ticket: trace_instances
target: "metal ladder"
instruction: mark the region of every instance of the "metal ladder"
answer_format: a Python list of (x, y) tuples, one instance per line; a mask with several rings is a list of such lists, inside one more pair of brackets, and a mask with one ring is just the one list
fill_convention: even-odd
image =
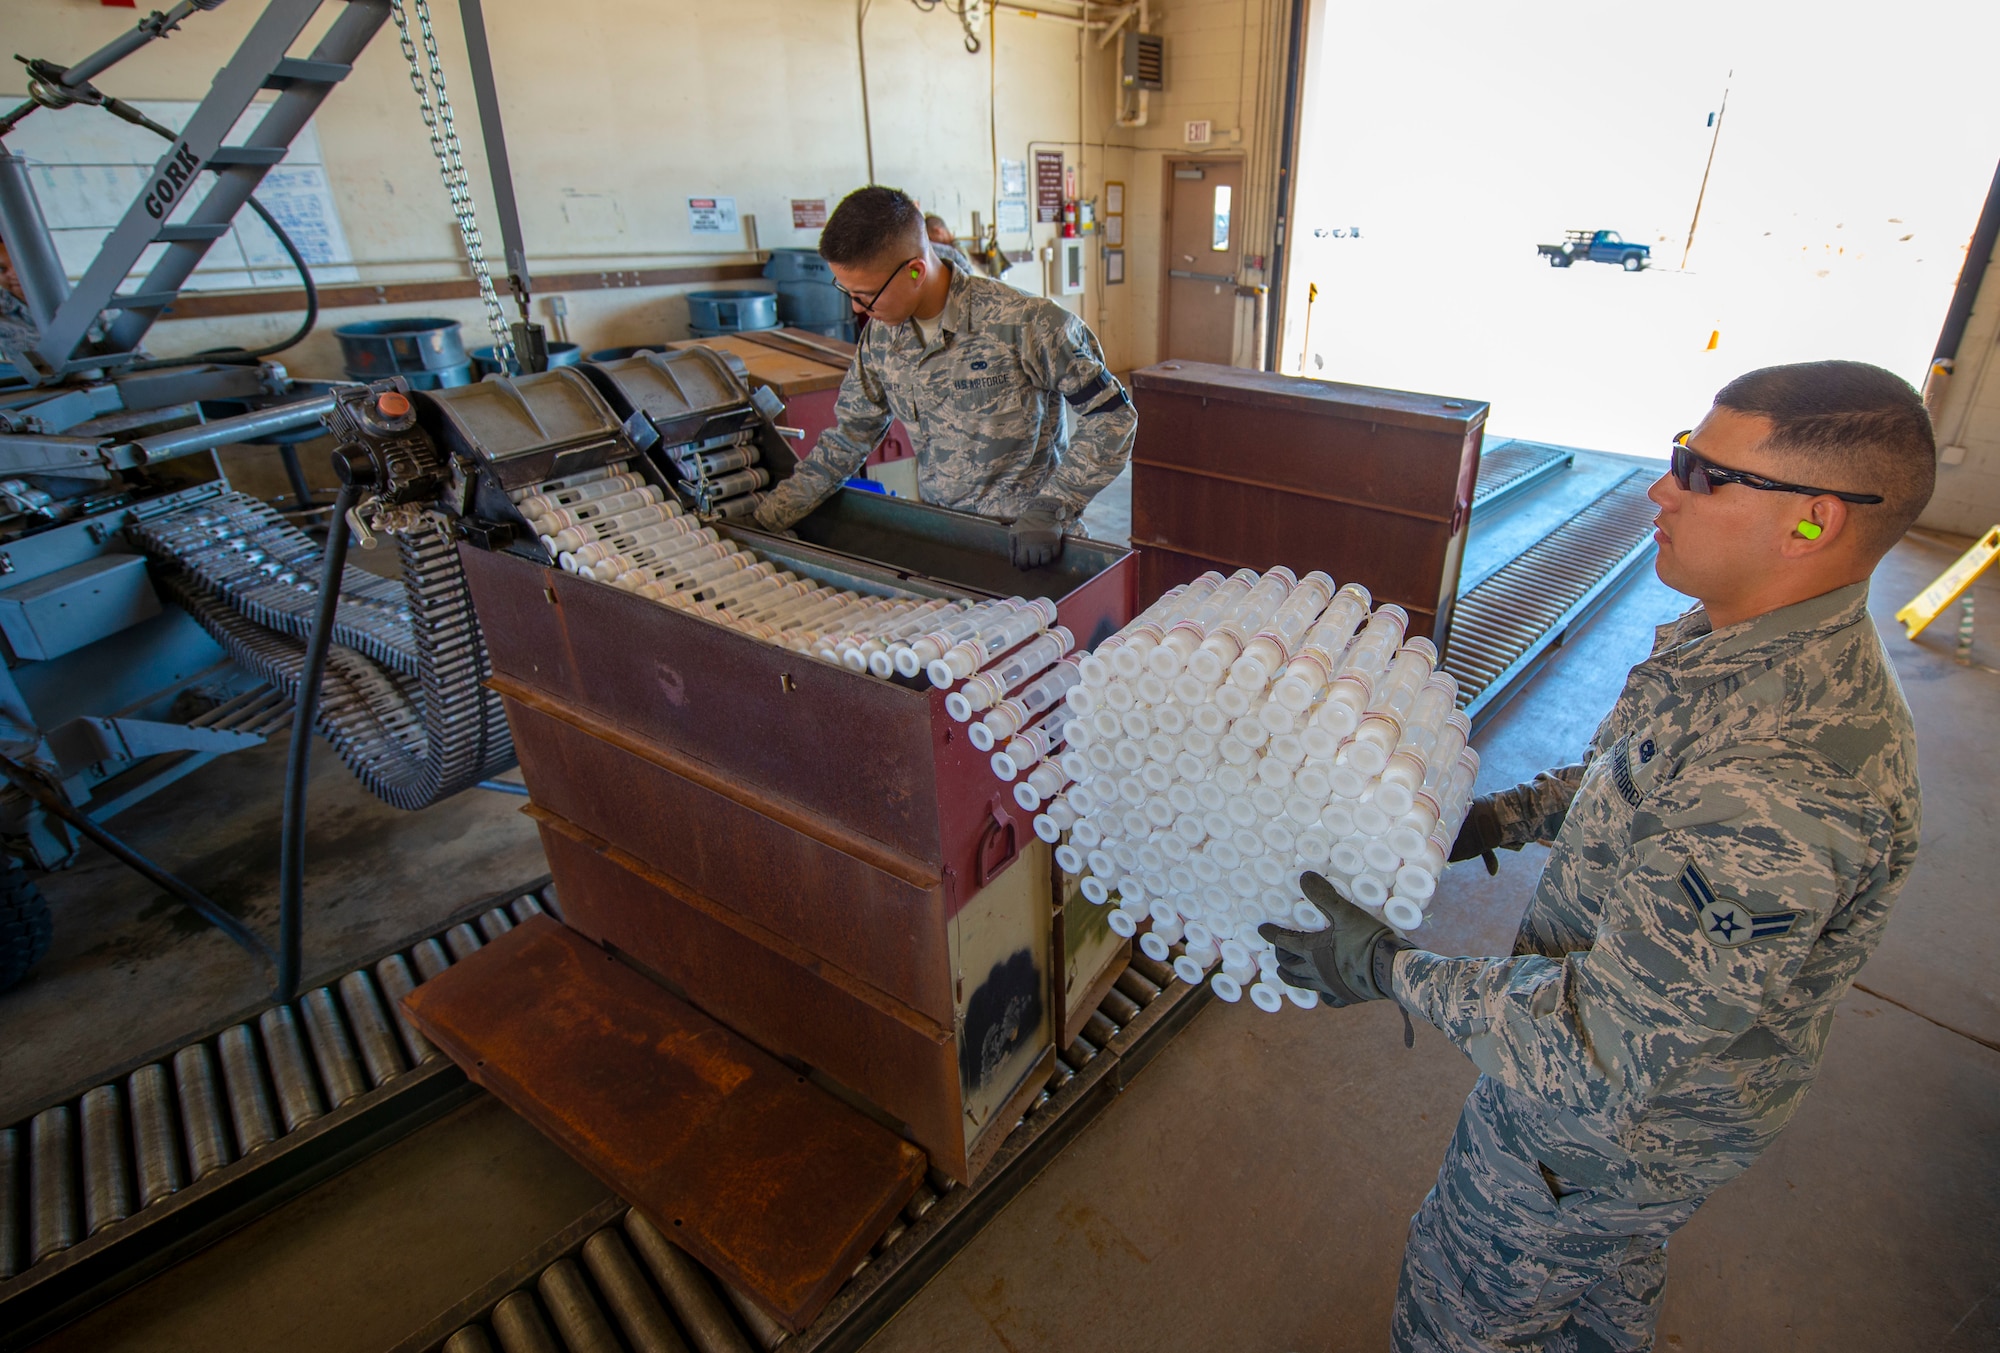
[[(238, 49), (80, 280), (44, 326), (39, 353), (50, 379), (103, 366), (131, 354), (271, 168), (281, 161), (331, 89), (349, 74), (354, 60), (391, 15), (391, 0), (340, 0), (346, 6), (307, 59), (286, 54), (327, 0), (271, 0)], [(254, 131), (239, 145), (222, 144), (260, 91), (279, 91)], [(215, 172), (217, 182), (185, 221), (173, 222), (174, 211), (204, 168)], [(118, 291), (147, 250), (157, 244), (167, 245), (137, 292)], [(99, 351), (75, 355), (101, 312), (119, 311)]]

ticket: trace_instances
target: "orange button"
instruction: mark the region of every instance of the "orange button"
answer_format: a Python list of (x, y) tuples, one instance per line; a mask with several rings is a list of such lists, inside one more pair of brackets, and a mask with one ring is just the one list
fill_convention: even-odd
[(396, 418), (408, 415), (412, 409), (410, 401), (401, 392), (389, 391), (378, 395), (377, 406), (379, 412), (387, 417)]

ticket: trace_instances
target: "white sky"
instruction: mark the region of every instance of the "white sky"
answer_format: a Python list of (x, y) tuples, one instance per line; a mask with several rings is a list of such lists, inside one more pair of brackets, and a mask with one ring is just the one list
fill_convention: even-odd
[[(1874, 361), (1920, 383), (2000, 151), (2000, 92), (1992, 73), (2000, 42), (2000, 3), (1922, 0), (1896, 5), (1761, 3), (1608, 6), (1580, 10), (1543, 4), (1331, 0), (1324, 76), (1302, 146), (1286, 368), (1336, 379), (1492, 400), (1491, 432), (1629, 453), (1659, 454), (1669, 435), (1698, 421), (1715, 389), (1744, 369), (1835, 355)], [(1632, 277), (1602, 264), (1550, 270), (1533, 250), (1569, 229), (1613, 229), (1654, 247), (1654, 271)], [(1676, 272), (1725, 84), (1729, 105), (1688, 272)], [(1321, 286), (1309, 338), (1301, 334), (1305, 283)], [(1313, 228), (1360, 227), (1360, 239), (1314, 238)]]

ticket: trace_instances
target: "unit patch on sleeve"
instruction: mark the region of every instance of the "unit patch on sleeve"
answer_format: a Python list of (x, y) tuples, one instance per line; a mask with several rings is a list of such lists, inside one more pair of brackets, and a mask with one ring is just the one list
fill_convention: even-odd
[(1691, 861), (1685, 865), (1679, 879), (1680, 886), (1696, 909), (1699, 927), (1706, 938), (1719, 947), (1736, 948), (1752, 941), (1786, 935), (1792, 931), (1800, 915), (1797, 911), (1754, 913), (1739, 903), (1719, 898), (1698, 866)]

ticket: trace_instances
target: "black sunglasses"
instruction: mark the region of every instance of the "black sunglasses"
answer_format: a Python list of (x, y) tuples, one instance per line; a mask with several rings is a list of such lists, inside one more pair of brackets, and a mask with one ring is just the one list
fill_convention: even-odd
[(1789, 493), (1807, 496), (1832, 496), (1853, 504), (1879, 504), (1885, 500), (1879, 495), (1847, 492), (1776, 481), (1748, 472), (1728, 469), (1704, 458), (1686, 443), (1693, 429), (1679, 432), (1673, 439), (1669, 473), (1683, 491), (1708, 495), (1716, 485), (1735, 484), (1756, 490)]
[(880, 297), (911, 265), (921, 263), (923, 257), (919, 255), (905, 261), (897, 266), (891, 273), (888, 279), (864, 301), (860, 297), (837, 282), (833, 284), (837, 290), (854, 304), (870, 312)]

